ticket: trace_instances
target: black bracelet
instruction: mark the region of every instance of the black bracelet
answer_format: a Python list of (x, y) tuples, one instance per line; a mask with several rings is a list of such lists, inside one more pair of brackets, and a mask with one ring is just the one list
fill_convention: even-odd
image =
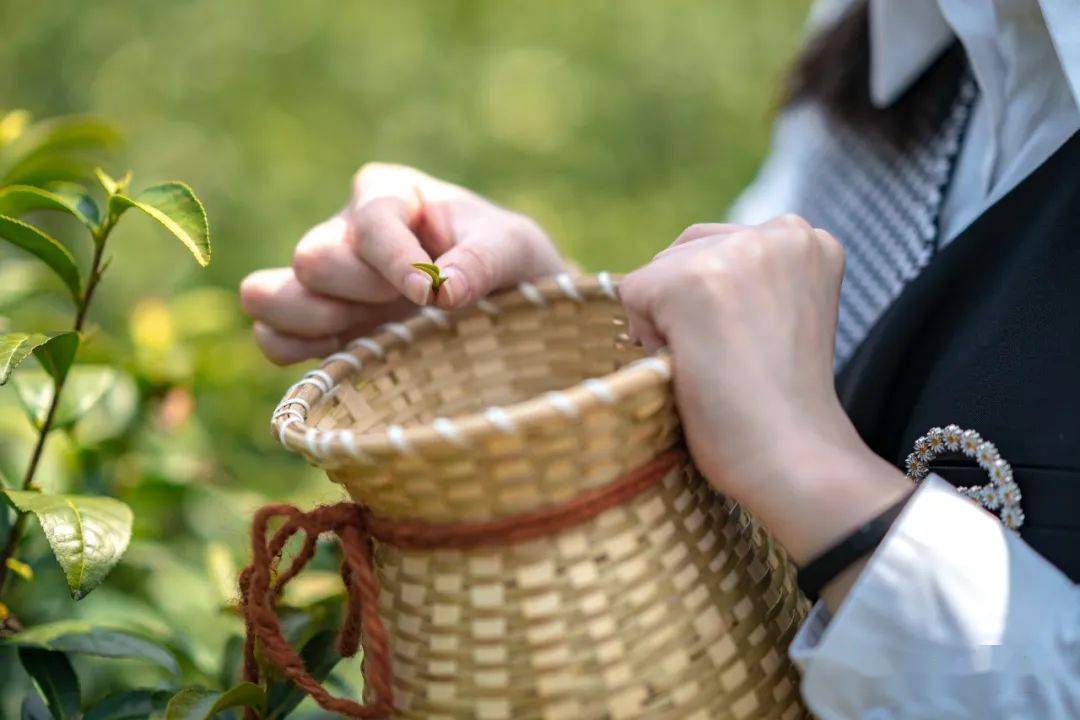
[(812, 601), (816, 601), (822, 589), (838, 575), (858, 560), (872, 551), (879, 545), (900, 513), (911, 497), (909, 493), (878, 515), (864, 523), (833, 546), (798, 570), (797, 577), (798, 584), (804, 595)]

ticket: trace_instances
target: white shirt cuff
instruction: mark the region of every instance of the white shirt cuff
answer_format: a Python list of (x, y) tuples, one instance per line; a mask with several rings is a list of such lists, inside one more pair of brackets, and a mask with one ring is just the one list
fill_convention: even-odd
[(932, 475), (918, 489), (831, 619), (823, 603), (815, 606), (789, 648), (791, 656), (804, 672), (802, 692), (811, 708), (822, 717), (861, 717), (868, 709), (916, 718), (919, 705), (944, 717), (968, 717), (967, 711), (990, 701), (1009, 702), (1001, 693), (1034, 691), (1033, 683), (1001, 681), (1038, 677), (1059, 678), (1070, 672), (1066, 683), (1080, 698), (1080, 671), (1069, 666), (1062, 653), (1080, 650), (1080, 592), (1067, 578), (999, 522), (997, 518), (960, 495), (943, 479)]

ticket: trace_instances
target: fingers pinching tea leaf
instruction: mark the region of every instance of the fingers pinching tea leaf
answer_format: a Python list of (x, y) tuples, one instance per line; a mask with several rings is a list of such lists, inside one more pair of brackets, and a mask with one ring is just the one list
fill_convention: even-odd
[(61, 652), (32, 648), (20, 648), (18, 654), (21, 664), (33, 681), (54, 720), (65, 720), (77, 718), (81, 702), (78, 679), (67, 656)]
[(198, 687), (187, 688), (174, 695), (168, 704), (165, 715), (165, 720), (209, 720), (218, 713), (227, 709), (241, 707), (262, 708), (265, 702), (265, 694), (261, 688), (249, 682), (243, 682), (224, 692)]
[(65, 183), (51, 190), (23, 185), (16, 185), (0, 188), (0, 214), (17, 217), (29, 212), (40, 210), (49, 210), (63, 212), (73, 216), (92, 231), (100, 221), (99, 211), (94, 200), (77, 185)]
[(166, 709), (170, 695), (167, 691), (144, 689), (123, 692), (108, 696), (89, 709), (83, 717), (83, 720), (142, 720), (163, 715)]
[(78, 346), (78, 335), (73, 332), (31, 334), (21, 333), (11, 333), (0, 335), (0, 385), (6, 384), (12, 371), (33, 351), (43, 367), (54, 379), (59, 380), (66, 376)]
[(33, 647), (75, 654), (115, 658), (125, 658), (148, 661), (159, 666), (174, 675), (179, 672), (179, 666), (171, 653), (148, 639), (124, 630), (95, 626), (84, 620), (65, 620), (30, 627), (4, 640), (5, 644), (23, 647)]
[(38, 257), (62, 280), (70, 292), (74, 300), (78, 303), (81, 293), (81, 280), (77, 266), (71, 253), (60, 243), (38, 228), (22, 221), (0, 214), (0, 238)]
[(128, 208), (135, 208), (145, 213), (163, 226), (186, 246), (201, 266), (206, 266), (210, 263), (211, 250), (208, 221), (203, 206), (190, 187), (183, 183), (174, 181), (147, 188), (133, 198), (120, 194), (113, 195), (110, 199), (110, 211), (118, 215)]
[(447, 278), (441, 274), (441, 268), (432, 263), (421, 263), (413, 263), (412, 266), (428, 275), (431, 279), (432, 285), (432, 289), (435, 293)]
[(6, 495), (19, 510), (35, 514), (66, 577), (68, 585), (74, 599), (82, 599), (101, 582), (123, 554), (130, 540), (132, 525), (132, 512), (126, 504), (113, 498), (70, 495), (51, 495), (31, 491), (5, 490)]
[[(56, 429), (66, 429), (78, 422), (105, 397), (121, 377), (120, 372), (108, 366), (94, 365), (78, 365), (71, 369), (66, 385), (53, 419), (52, 427)], [(16, 375), (12, 383), (16, 390), (17, 397), (31, 422), (37, 427), (43, 427), (53, 395), (53, 382), (49, 375), (42, 371), (25, 370)]]

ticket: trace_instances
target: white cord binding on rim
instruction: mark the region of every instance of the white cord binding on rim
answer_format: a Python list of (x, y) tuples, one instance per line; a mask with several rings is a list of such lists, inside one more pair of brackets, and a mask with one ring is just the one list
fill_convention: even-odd
[(379, 329), (387, 331), (394, 335), (404, 342), (409, 343), (413, 342), (414, 336), (411, 330), (404, 324), (396, 322), (390, 322), (385, 324)]
[(483, 413), (485, 418), (501, 431), (507, 434), (513, 434), (518, 430), (511, 419), (504, 409), (497, 407), (488, 407)]
[(583, 387), (595, 396), (599, 400), (605, 404), (610, 405), (615, 403), (616, 401), (609, 387), (598, 379), (593, 378), (583, 381)]
[(320, 457), (319, 453), (315, 445), (316, 436), (318, 431), (312, 427), (308, 427), (305, 432), (304, 441), (309, 454), (315, 457)]
[(362, 370), (362, 362), (352, 354), (347, 352), (336, 352), (324, 358), (323, 365), (324, 366), (335, 361), (342, 361), (347, 363), (350, 365), (357, 371)]
[(387, 427), (387, 435), (389, 440), (394, 447), (403, 454), (411, 454), (412, 449), (407, 440), (405, 431), (403, 427), (399, 425), (391, 425)]
[(577, 302), (584, 302), (584, 298), (574, 284), (570, 276), (566, 273), (559, 273), (554, 278), (555, 283), (559, 288), (568, 298)]
[(366, 349), (379, 359), (385, 358), (385, 351), (381, 345), (373, 339), (366, 337), (360, 337), (349, 342), (346, 348), (351, 349), (358, 347)]
[(619, 300), (617, 290), (611, 276), (606, 270), (597, 274), (597, 279), (603, 294), (614, 300)]
[(518, 290), (527, 301), (537, 306), (545, 306), (546, 302), (540, 290), (533, 284), (527, 281), (519, 283)]
[(303, 377), (301, 383), (311, 380), (318, 380), (325, 384), (324, 388), (317, 384), (314, 386), (319, 387), (325, 393), (329, 392), (335, 384), (334, 379), (326, 371), (319, 369), (308, 371)]
[(441, 437), (458, 446), (464, 446), (465, 443), (456, 426), (452, 421), (446, 418), (441, 417), (433, 419), (432, 427)]
[(443, 329), (449, 329), (450, 325), (447, 315), (445, 312), (438, 308), (427, 306), (423, 306), (421, 309), (421, 313), (437, 326)]
[(566, 417), (571, 419), (579, 417), (579, 409), (575, 404), (565, 393), (557, 391), (553, 391), (546, 394), (544, 397), (549, 404), (557, 411)]

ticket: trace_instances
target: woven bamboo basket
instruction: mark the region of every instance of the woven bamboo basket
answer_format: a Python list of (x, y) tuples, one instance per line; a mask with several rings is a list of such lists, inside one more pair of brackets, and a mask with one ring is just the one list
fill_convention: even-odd
[[(587, 521), (529, 541), (467, 549), (414, 550), (377, 542), (373, 554), (379, 589), (379, 613), (390, 638), (394, 717), (569, 720), (611, 718), (804, 718), (796, 673), (785, 651), (807, 608), (785, 554), (745, 511), (712, 491), (688, 460), (681, 460), (645, 491)], [(681, 444), (680, 426), (673, 404), (667, 358), (646, 356), (628, 337), (614, 278), (604, 273), (593, 277), (557, 277), (489, 298), (468, 309), (448, 314), (430, 307), (406, 322), (386, 325), (371, 337), (357, 339), (290, 388), (273, 416), (273, 430), (287, 448), (304, 454), (375, 516), (439, 524), (497, 520), (570, 502), (585, 492), (594, 491)]]

